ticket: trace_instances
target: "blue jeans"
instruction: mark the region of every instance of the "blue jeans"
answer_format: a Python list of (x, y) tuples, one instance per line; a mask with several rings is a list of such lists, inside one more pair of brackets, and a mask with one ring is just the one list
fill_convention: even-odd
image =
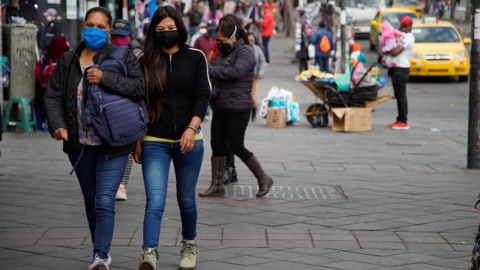
[[(107, 259), (107, 253), (109, 252), (113, 236), (115, 213), (115, 197), (125, 171), (128, 155), (124, 155), (107, 159), (103, 146), (85, 146), (83, 155), (80, 160), (75, 170), (83, 195), (89, 227), (94, 245), (94, 254), (98, 254), (101, 259)], [(74, 155), (68, 155), (72, 166), (76, 163), (78, 156)]]
[(166, 204), (169, 170), (171, 161), (173, 160), (176, 178), (177, 199), (180, 210), (182, 225), (182, 235), (184, 239), (191, 240), (196, 239), (197, 212), (195, 192), (197, 182), (202, 163), (204, 152), (203, 140), (197, 140), (192, 150), (186, 153), (182, 154), (180, 143), (158, 142), (146, 141), (142, 143), (142, 167), (147, 198), (144, 222), (144, 235), (143, 248), (149, 248), (158, 247), (159, 241), (162, 218)]

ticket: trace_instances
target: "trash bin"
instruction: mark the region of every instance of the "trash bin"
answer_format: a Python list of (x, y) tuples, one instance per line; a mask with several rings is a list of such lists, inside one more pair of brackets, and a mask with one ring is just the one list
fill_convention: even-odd
[(9, 65), (11, 70), (9, 87), (5, 94), (10, 98), (15, 97), (35, 99), (35, 76), (36, 54), (36, 26), (29, 24), (8, 24), (3, 26), (3, 54), (9, 57), (10, 62)]

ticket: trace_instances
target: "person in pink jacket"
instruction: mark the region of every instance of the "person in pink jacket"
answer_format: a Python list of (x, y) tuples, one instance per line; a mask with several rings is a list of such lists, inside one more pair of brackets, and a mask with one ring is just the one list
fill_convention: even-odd
[(258, 20), (259, 25), (260, 23), (262, 39), (266, 61), (268, 63), (270, 63), (269, 52), (270, 52), (269, 43), (270, 38), (273, 36), (274, 32), (274, 16), (269, 3), (265, 3), (263, 6), (264, 14), (263, 13), (263, 18)]

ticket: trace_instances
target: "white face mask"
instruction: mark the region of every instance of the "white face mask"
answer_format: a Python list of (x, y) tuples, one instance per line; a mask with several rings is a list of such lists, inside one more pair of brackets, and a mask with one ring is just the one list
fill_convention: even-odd
[(207, 29), (203, 28), (202, 28), (198, 30), (199, 34), (203, 35), (207, 33)]
[(130, 10), (132, 11), (129, 11), (129, 15), (132, 17), (136, 16), (135, 15), (135, 11), (134, 10)]
[(53, 20), (51, 16), (50, 16), (46, 16), (47, 23), (48, 22), (54, 21)]

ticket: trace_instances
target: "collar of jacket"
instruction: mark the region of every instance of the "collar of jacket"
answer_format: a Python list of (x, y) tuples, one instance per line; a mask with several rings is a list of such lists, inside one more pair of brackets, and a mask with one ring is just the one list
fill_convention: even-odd
[(246, 44), (245, 43), (243, 39), (238, 39), (236, 43), (234, 45), (231, 51), (235, 50), (241, 46)]
[[(190, 48), (192, 47), (186, 44), (185, 44), (181, 46), (180, 46), (178, 51), (173, 54), (172, 56), (173, 56), (178, 53), (189, 49)], [(164, 54), (169, 55), (167, 54), (162, 50), (161, 49), (161, 53)]]
[[(106, 43), (97, 53), (93, 58), (94, 63), (96, 63), (98, 62), (98, 58), (101, 54), (105, 52), (108, 53), (112, 53), (115, 51), (116, 47), (116, 46)], [(76, 56), (79, 58), (80, 58), (81, 54), (86, 47), (87, 47), (85, 42), (83, 40), (78, 46), (76, 50), (75, 51)]]

